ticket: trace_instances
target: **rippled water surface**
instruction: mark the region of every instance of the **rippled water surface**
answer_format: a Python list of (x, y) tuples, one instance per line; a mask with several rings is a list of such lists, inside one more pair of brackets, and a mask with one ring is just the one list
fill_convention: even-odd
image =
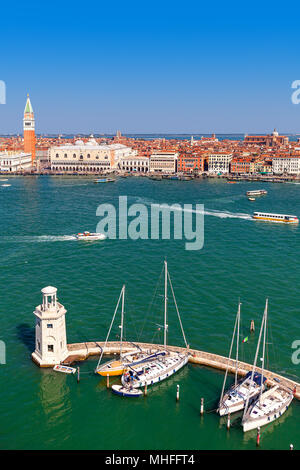
[[(158, 283), (164, 258), (168, 258), (168, 265), (185, 329), (191, 347), (227, 355), (239, 296), (242, 303), (242, 336), (248, 336), (251, 318), (255, 320), (256, 331), (241, 348), (242, 359), (252, 362), (265, 298), (269, 297), (269, 314), (268, 361), (270, 369), (299, 379), (299, 367), (291, 362), (291, 342), (300, 338), (299, 263), (299, 228), (251, 221), (251, 214), (256, 210), (300, 215), (300, 186), (295, 184), (240, 183), (228, 184), (223, 181), (153, 181), (143, 178), (121, 179), (113, 184), (95, 185), (89, 178), (30, 177), (26, 178), (9, 178), (9, 186), (0, 186), (0, 212), (1, 292), (0, 339), (6, 342), (7, 364), (0, 365), (1, 397), (0, 448), (5, 449), (246, 449), (255, 449), (255, 432), (243, 433), (236, 417), (230, 432), (214, 412), (199, 416), (200, 398), (204, 397), (207, 411), (216, 408), (224, 373), (190, 364), (172, 378), (149, 390), (147, 398), (121, 399), (107, 390), (105, 381), (92, 373), (96, 363), (95, 357), (82, 364), (80, 384), (71, 376), (55, 373), (50, 369), (40, 369), (31, 362), (30, 354), (34, 348), (34, 308), (41, 300), (40, 289), (48, 285), (57, 286), (59, 299), (67, 309), (67, 334), (69, 343), (105, 339), (122, 283), (126, 283), (126, 336), (127, 340), (162, 341), (160, 327), (163, 312), (162, 283)], [(85, 230), (95, 231), (99, 219), (96, 215), (97, 206), (102, 203), (118, 204), (118, 195), (128, 195), (128, 204), (143, 203), (149, 208), (151, 203), (204, 204), (205, 240), (203, 250), (186, 252), (183, 240), (110, 240), (88, 243), (77, 242), (73, 234)], [(300, 449), (299, 423), (300, 405), (295, 400), (288, 412), (277, 422), (262, 430), (262, 447), (268, 449), (288, 449), (290, 443)], [(175, 311), (170, 301), (169, 322), (169, 344), (183, 344)], [(247, 189), (268, 189), (268, 195), (250, 203), (245, 196)], [(181, 386), (180, 403), (175, 402), (177, 382)], [(118, 339), (118, 321), (111, 338)], [(157, 296), (152, 300), (157, 285)]]

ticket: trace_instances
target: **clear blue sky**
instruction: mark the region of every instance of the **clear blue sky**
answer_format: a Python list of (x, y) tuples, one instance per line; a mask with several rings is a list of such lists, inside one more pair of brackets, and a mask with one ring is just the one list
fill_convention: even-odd
[(123, 132), (185, 132), (190, 133), (269, 132), (275, 127), (282, 132), (300, 132), (300, 106), (291, 103), (291, 83), (300, 77), (299, 3), (254, 2), (210, 2), (188, 1), (183, 2), (155, 1), (89, 1), (77, 3), (73, 1), (27, 2), (1, 2), (1, 56), (0, 79), (7, 83), (7, 105), (0, 105), (0, 133), (22, 132), (22, 116), (27, 92), (29, 92), (36, 117), (37, 132), (75, 132), (114, 133), (118, 128)]

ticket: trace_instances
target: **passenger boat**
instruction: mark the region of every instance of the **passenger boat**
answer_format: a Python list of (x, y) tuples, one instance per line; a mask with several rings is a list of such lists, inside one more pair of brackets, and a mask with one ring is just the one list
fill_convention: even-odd
[(242, 423), (244, 432), (261, 427), (274, 421), (282, 416), (286, 412), (294, 397), (292, 390), (286, 387), (278, 385), (275, 385), (263, 393), (261, 395), (249, 408), (244, 417)]
[(108, 361), (101, 365), (101, 363), (103, 356), (103, 349), (100, 357), (95, 372), (96, 373), (102, 376), (117, 376), (122, 375), (127, 368), (130, 367), (157, 359), (163, 353), (159, 351), (153, 353), (149, 352), (144, 352), (136, 345), (132, 343), (136, 350), (123, 354), (123, 343), (124, 321), (125, 290), (125, 285), (123, 285), (115, 311), (109, 329), (104, 346), (105, 349), (111, 329), (115, 320), (115, 317), (121, 300), (122, 298), (122, 304), (120, 332), (120, 349), (119, 358)]
[(53, 368), (54, 371), (61, 372), (69, 374), (74, 374), (76, 372), (76, 368), (71, 367), (62, 365), (55, 365)]
[(101, 233), (91, 233), (87, 231), (86, 231), (82, 233), (78, 233), (78, 234), (74, 236), (79, 240), (91, 241), (96, 240), (104, 240), (106, 237), (107, 236)]
[[(155, 384), (164, 380), (171, 376), (187, 364), (189, 355), (187, 342), (185, 336), (172, 285), (167, 266), (167, 261), (164, 262), (165, 278), (164, 309), (164, 323), (163, 327), (164, 331), (164, 344), (160, 354), (155, 360), (134, 366), (130, 366), (126, 372), (122, 375), (121, 380), (123, 387), (132, 386), (133, 388), (137, 388)], [(186, 347), (186, 351), (182, 352), (172, 351), (167, 348), (167, 332), (168, 330), (167, 319), (168, 285), (168, 281), (170, 284), (171, 290), (176, 308), (179, 321), (184, 340)]]
[[(247, 398), (251, 404), (257, 397), (262, 389), (264, 389), (264, 385), (267, 379), (257, 372), (252, 373), (250, 370), (245, 377), (239, 380), (237, 379), (238, 365), (238, 360), (240, 333), (240, 311), (241, 303), (239, 302), (234, 328), (233, 334), (230, 347), (228, 364), (226, 369), (218, 410), (219, 415), (222, 416), (242, 410), (244, 408)], [(236, 349), (235, 372), (235, 381), (225, 394), (224, 393), (231, 357), (235, 336), (236, 334)]]
[(254, 212), (253, 216), (251, 217), (255, 220), (260, 220), (268, 222), (284, 223), (291, 224), (298, 224), (299, 220), (297, 216), (293, 215), (280, 214), (266, 213), (258, 212)]
[(112, 387), (112, 391), (116, 394), (120, 396), (127, 397), (138, 397), (144, 394), (143, 393), (141, 390), (131, 387), (125, 387), (121, 385), (113, 385)]
[(98, 178), (94, 180), (94, 183), (105, 183), (114, 182), (117, 180), (114, 178), (104, 177), (106, 178)]
[(266, 195), (267, 193), (267, 191), (265, 190), (253, 190), (251, 191), (247, 191), (246, 194), (248, 196), (257, 196)]

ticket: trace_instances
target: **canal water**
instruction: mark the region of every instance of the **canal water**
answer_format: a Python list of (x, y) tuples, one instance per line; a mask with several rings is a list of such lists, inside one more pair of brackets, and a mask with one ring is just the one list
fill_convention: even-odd
[[(258, 332), (266, 297), (269, 297), (268, 368), (299, 381), (299, 365), (292, 363), (292, 342), (300, 338), (300, 305), (299, 294), (300, 272), (300, 228), (252, 221), (250, 217), (254, 210), (300, 215), (300, 186), (296, 184), (239, 183), (230, 185), (223, 181), (153, 181), (143, 178), (119, 179), (116, 183), (97, 185), (90, 178), (44, 177), (12, 178), (0, 184), (0, 214), (1, 290), (0, 339), (6, 344), (6, 364), (0, 364), (1, 397), (0, 449), (255, 449), (255, 431), (243, 434), (238, 416), (233, 418), (231, 431), (215, 412), (224, 376), (222, 372), (190, 364), (167, 381), (148, 390), (148, 396), (135, 399), (121, 399), (106, 389), (106, 381), (93, 374), (97, 358), (91, 358), (81, 365), (81, 380), (78, 385), (75, 377), (57, 373), (49, 369), (40, 369), (29, 359), (34, 347), (34, 309), (41, 301), (41, 289), (49, 284), (57, 287), (59, 300), (66, 308), (67, 335), (69, 343), (105, 339), (122, 284), (126, 283), (126, 340), (162, 342), (163, 300), (163, 283), (158, 281), (166, 258), (186, 334), (191, 347), (225, 355), (228, 351), (239, 297), (242, 301), (241, 360), (253, 361)], [(140, 202), (149, 208), (151, 203), (205, 204), (204, 247), (197, 251), (186, 251), (184, 240), (108, 240), (90, 243), (77, 242), (72, 235), (83, 230), (95, 231), (99, 218), (95, 213), (100, 204), (111, 203), (117, 206), (119, 195), (127, 195), (129, 204)], [(299, 423), (300, 404), (295, 400), (286, 414), (278, 421), (261, 430), (261, 447), (265, 449), (288, 449), (291, 442), (300, 449)], [(170, 299), (168, 340), (170, 344), (183, 344), (175, 309)], [(245, 196), (246, 190), (267, 188), (268, 195), (250, 203)], [(111, 340), (119, 339), (118, 320), (112, 331)], [(205, 399), (206, 414), (200, 418), (200, 399)], [(176, 385), (180, 383), (180, 402), (176, 403)], [(251, 335), (249, 329), (252, 318), (257, 330)], [(250, 340), (242, 342), (247, 335)]]

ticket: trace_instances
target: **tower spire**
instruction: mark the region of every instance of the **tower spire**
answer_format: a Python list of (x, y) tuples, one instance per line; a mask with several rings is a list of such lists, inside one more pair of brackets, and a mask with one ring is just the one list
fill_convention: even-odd
[(34, 164), (35, 158), (35, 146), (36, 142), (35, 131), (35, 123), (34, 114), (29, 95), (27, 92), (27, 98), (24, 111), (23, 123), (24, 137), (24, 153), (31, 153), (32, 164)]

